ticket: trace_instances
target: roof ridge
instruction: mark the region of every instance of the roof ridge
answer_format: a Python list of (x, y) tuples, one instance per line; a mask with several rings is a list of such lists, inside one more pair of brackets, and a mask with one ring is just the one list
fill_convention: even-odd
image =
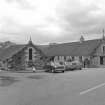
[(80, 42), (80, 41), (68, 42), (60, 43), (55, 44), (57, 45), (50, 45), (53, 46), (66, 44), (79, 43), (81, 44), (85, 42), (92, 41), (103, 40), (100, 38), (98, 39), (85, 40), (81, 43)]

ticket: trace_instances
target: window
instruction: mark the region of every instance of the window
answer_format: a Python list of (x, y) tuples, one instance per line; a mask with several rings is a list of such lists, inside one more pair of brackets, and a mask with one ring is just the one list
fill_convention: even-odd
[(54, 59), (55, 62), (58, 61), (58, 56), (55, 56)]
[(79, 61), (82, 62), (82, 56), (79, 56)]
[(72, 55), (72, 61), (76, 60), (75, 59), (74, 55), (73, 57)]
[(64, 56), (59, 56), (59, 61), (64, 61)]
[(32, 48), (29, 48), (29, 60), (32, 60)]
[(103, 46), (103, 53), (105, 53), (105, 46)]

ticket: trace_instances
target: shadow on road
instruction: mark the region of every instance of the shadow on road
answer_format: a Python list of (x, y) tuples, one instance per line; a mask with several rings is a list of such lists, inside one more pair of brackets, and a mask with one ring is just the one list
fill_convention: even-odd
[(18, 79), (17, 81), (15, 77), (5, 76), (0, 76), (0, 86), (3, 87), (9, 86), (16, 82), (20, 81)]
[(43, 75), (31, 75), (33, 76), (29, 76), (26, 78), (33, 79), (39, 79), (37, 80), (41, 79), (44, 79), (46, 77)]

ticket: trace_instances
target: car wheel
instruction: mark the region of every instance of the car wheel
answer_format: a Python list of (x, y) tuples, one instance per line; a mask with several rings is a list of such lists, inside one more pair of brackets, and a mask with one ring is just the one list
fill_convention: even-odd
[(61, 71), (64, 73), (66, 71)]
[(51, 72), (54, 73), (55, 73), (55, 70), (53, 68)]

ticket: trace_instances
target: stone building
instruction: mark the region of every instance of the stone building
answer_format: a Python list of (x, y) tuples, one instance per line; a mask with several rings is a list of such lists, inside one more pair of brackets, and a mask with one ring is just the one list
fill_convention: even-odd
[(38, 69), (42, 69), (45, 64), (46, 57), (44, 53), (43, 54), (42, 50), (40, 46), (35, 46), (31, 40), (27, 43), (29, 44), (23, 45), (13, 45), (7, 48), (3, 49), (1, 49), (0, 54), (0, 60), (2, 64), (3, 67), (7, 69), (9, 68), (13, 69), (12, 68), (14, 69), (15, 67), (15, 70), (20, 70), (20, 69), (22, 70), (27, 69), (33, 66), (34, 66)]
[(83, 36), (81, 41), (81, 39), (80, 37), (80, 41), (76, 42), (66, 43), (58, 44), (54, 46), (53, 46), (50, 48), (49, 49), (47, 53), (48, 53), (48, 56), (53, 57), (54, 61), (57, 62), (62, 62), (69, 61), (78, 60), (83, 63), (83, 66), (88, 67), (105, 67), (105, 39), (101, 38), (103, 39), (98, 39), (88, 40), (84, 41), (86, 40), (83, 40)]
[(84, 40), (83, 36), (80, 41), (76, 42), (66, 43), (59, 44), (47, 45), (34, 45), (32, 41), (30, 39), (29, 42), (27, 44), (21, 45), (12, 45), (6, 48), (4, 48), (0, 49), (0, 61), (1, 66), (5, 68), (5, 69), (12, 68), (9, 70), (27, 70), (34, 65), (37, 69), (38, 70), (43, 69), (44, 65), (52, 60), (55, 62), (63, 62), (67, 61), (70, 62), (74, 60), (78, 60), (83, 63), (83, 67), (85, 64), (85, 67), (104, 67), (105, 65), (105, 40), (104, 38), (100, 39), (88, 40)]

